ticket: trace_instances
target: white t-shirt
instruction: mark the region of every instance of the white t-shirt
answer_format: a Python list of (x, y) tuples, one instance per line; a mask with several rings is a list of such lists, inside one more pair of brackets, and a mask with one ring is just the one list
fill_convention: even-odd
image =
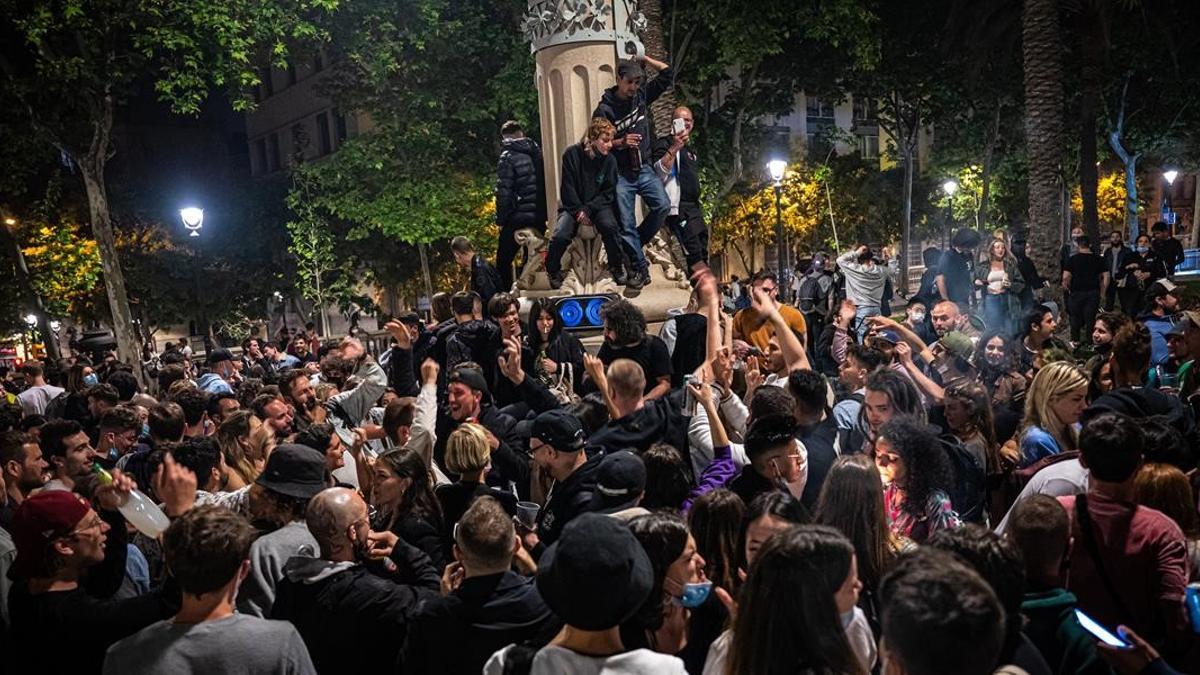
[[(1014, 506), (1024, 498), (1037, 494), (1055, 497), (1075, 495), (1087, 492), (1090, 472), (1081, 465), (1078, 458), (1055, 463), (1039, 471), (1031, 477), (1014, 502)], [(1013, 508), (1011, 508), (996, 528), (998, 534), (1003, 535)]]
[(62, 388), (46, 384), (31, 387), (17, 395), (17, 401), (26, 416), (45, 414), (48, 403), (66, 391)]
[[(582, 655), (561, 647), (550, 645), (539, 650), (533, 658), (530, 675), (559, 675), (565, 673), (573, 675), (686, 675), (686, 671), (682, 660), (674, 656), (659, 653), (646, 649), (639, 649), (607, 657), (594, 657)], [(483, 668), (484, 675), (503, 675), (505, 658), (511, 645), (492, 655)]]

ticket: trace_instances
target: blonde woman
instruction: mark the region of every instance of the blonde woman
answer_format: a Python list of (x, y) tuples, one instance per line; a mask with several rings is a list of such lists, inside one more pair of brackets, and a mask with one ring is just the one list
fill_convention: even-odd
[(1009, 252), (1004, 239), (993, 239), (989, 242), (987, 259), (975, 268), (975, 285), (983, 291), (983, 305), (985, 322), (989, 330), (1002, 332), (1006, 337), (1014, 334), (1012, 317), (1020, 315), (1020, 305), (1019, 296), (1026, 284), (1018, 269), (1016, 260)]
[(233, 491), (253, 483), (261, 472), (261, 465), (254, 461), (255, 453), (250, 439), (255, 428), (263, 425), (249, 411), (238, 410), (229, 414), (217, 429), (216, 439), (225, 461), (226, 490)]
[(434, 492), (441, 508), (445, 525), (448, 534), (476, 498), (482, 495), (489, 495), (498, 499), (507, 512), (515, 514), (516, 498), (510, 493), (489, 487), (485, 482), (487, 474), (491, 467), (490, 446), (487, 433), (481, 426), (471, 423), (464, 423), (454, 430), (447, 439), (444, 461), (448, 472), (460, 475), (457, 482), (437, 486)]
[[(619, 237), (619, 229), (614, 212), (617, 178), (617, 161), (611, 153), (615, 128), (607, 119), (597, 117), (592, 120), (584, 137), (580, 142), (567, 148), (562, 157), (562, 161), (558, 217), (549, 246), (546, 262), (546, 270), (552, 289), (560, 289), (566, 276), (562, 269), (562, 258), (579, 228), (584, 225), (593, 225), (599, 231), (614, 281), (619, 285), (626, 285), (623, 259), (637, 260), (636, 251), (628, 250), (622, 251), (622, 244), (627, 248), (631, 245)], [(630, 270), (630, 282), (638, 281), (638, 270)]]
[(1028, 466), (1045, 457), (1077, 449), (1077, 432), (1074, 426), (1085, 408), (1088, 386), (1088, 379), (1076, 366), (1063, 362), (1054, 362), (1042, 367), (1034, 378), (1026, 395), (1025, 410), (1020, 437), (1020, 467)]
[(252, 425), (248, 438), (247, 456), (254, 465), (260, 474), (270, 454), (277, 445), (277, 440), (271, 426), (263, 423), (255, 416)]

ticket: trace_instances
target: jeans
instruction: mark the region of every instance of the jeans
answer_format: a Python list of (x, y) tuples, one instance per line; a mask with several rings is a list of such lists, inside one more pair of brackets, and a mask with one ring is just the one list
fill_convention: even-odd
[[(669, 201), (661, 180), (650, 164), (644, 164), (636, 176), (630, 177), (623, 173), (619, 174), (616, 189), (616, 195), (620, 221), (620, 237), (626, 245), (626, 255), (632, 250), (630, 261), (631, 269), (644, 270), (649, 267), (642, 248), (643, 243), (649, 241), (656, 235), (669, 211)], [(642, 197), (645, 217), (640, 225), (635, 222), (635, 202), (637, 195)]]
[(1009, 314), (1009, 294), (993, 294), (985, 292), (982, 300), (984, 319), (987, 329), (1001, 332), (1006, 337), (1011, 337), (1012, 318)]
[[(561, 270), (562, 258), (578, 230), (578, 223), (572, 213), (560, 212), (550, 241), (545, 265), (548, 274), (558, 274)], [(592, 220), (601, 238), (608, 259), (609, 269), (615, 269), (622, 265), (623, 258), (617, 235), (617, 224), (612, 209), (603, 209), (592, 215)]]
[(867, 318), (881, 315), (880, 307), (876, 306), (860, 306), (856, 309), (855, 322), (857, 325), (857, 339), (859, 344), (862, 344), (865, 336), (870, 327)]
[(1067, 301), (1067, 311), (1069, 316), (1071, 336), (1071, 340), (1077, 343), (1081, 341), (1081, 335), (1090, 342), (1092, 328), (1100, 303), (1100, 295), (1098, 290), (1077, 291), (1072, 291)]

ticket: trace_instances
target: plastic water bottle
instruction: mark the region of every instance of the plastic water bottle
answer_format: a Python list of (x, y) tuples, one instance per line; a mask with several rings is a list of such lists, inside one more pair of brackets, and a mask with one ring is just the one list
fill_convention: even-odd
[[(125, 519), (144, 535), (153, 538), (159, 537), (170, 524), (169, 518), (150, 498), (135, 488), (131, 490), (128, 496), (118, 509)], [(113, 476), (96, 462), (92, 467), (102, 484), (108, 485), (113, 483)]]

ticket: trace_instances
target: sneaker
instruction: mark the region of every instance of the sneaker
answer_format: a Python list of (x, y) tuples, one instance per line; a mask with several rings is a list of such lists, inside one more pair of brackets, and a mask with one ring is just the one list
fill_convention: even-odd
[(644, 287), (650, 283), (650, 276), (648, 270), (640, 270), (633, 272), (630, 274), (626, 284), (627, 288), (638, 290)]
[(561, 288), (565, 280), (566, 274), (561, 271), (548, 273), (548, 278), (551, 289), (556, 290)]
[(613, 266), (609, 270), (615, 284), (619, 286), (626, 286), (629, 278), (624, 267), (622, 266)]

